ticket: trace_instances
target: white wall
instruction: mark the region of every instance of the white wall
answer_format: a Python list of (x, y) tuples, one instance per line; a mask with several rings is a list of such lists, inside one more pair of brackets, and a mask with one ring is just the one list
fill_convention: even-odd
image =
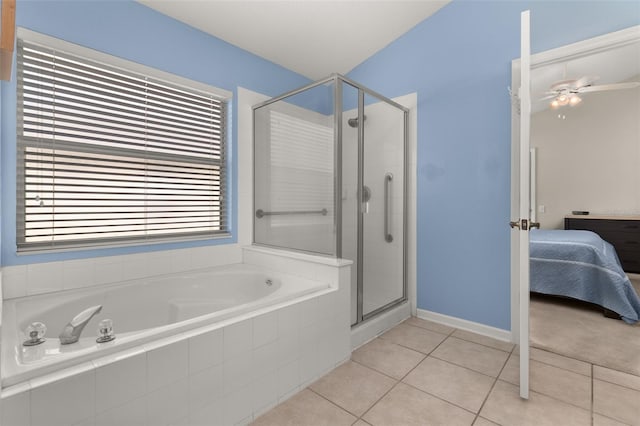
[[(563, 229), (563, 217), (575, 210), (585, 210), (595, 214), (640, 214), (640, 88), (587, 94), (583, 95), (583, 101), (577, 108), (565, 107), (558, 110), (547, 109), (533, 115), (531, 130), (531, 146), (537, 148), (537, 214), (542, 227), (548, 229)], [(631, 81), (640, 81), (639, 77)], [(545, 211), (541, 212), (542, 205)]]

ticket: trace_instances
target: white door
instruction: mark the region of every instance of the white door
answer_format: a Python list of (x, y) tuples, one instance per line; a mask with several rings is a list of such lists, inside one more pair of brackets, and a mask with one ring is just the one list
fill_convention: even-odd
[(518, 296), (518, 331), (520, 350), (520, 397), (527, 399), (529, 395), (529, 233), (530, 227), (538, 225), (530, 221), (530, 119), (531, 109), (530, 86), (530, 18), (529, 10), (521, 13), (521, 46), (520, 69), (520, 86), (518, 90), (519, 108), (519, 145), (515, 147), (518, 154), (514, 167), (519, 171), (512, 176), (518, 181), (515, 190), (517, 197), (517, 204), (512, 212), (518, 216), (511, 221), (512, 233), (512, 243), (515, 249), (512, 264), (514, 268), (513, 279), (517, 282)]

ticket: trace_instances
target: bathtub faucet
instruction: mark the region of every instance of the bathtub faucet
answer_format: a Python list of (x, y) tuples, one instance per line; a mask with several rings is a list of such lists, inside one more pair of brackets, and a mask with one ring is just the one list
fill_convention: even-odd
[(81, 312), (72, 319), (64, 328), (59, 337), (61, 344), (69, 344), (77, 342), (84, 328), (91, 318), (100, 312), (102, 308), (102, 305), (96, 305)]

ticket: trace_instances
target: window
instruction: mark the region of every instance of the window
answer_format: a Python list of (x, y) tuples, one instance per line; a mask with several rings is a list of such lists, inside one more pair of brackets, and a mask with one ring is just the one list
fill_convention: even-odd
[(122, 67), (123, 61), (90, 50), (89, 57), (75, 55), (76, 50), (88, 50), (75, 46), (74, 53), (46, 44), (18, 39), (17, 132), (17, 242), (19, 251), (192, 239), (228, 235), (227, 202), (226, 128), (228, 101), (217, 93), (201, 90), (203, 85), (173, 76), (180, 84), (158, 78), (154, 74), (165, 76), (161, 71), (137, 72), (144, 67), (133, 63), (134, 72)]

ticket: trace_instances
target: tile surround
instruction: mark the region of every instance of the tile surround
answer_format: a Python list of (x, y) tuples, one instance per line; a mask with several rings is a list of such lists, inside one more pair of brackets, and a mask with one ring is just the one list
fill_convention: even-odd
[[(294, 303), (284, 307), (281, 312), (264, 310), (235, 323), (227, 322), (180, 334), (144, 345), (138, 350), (131, 350), (92, 361), (5, 390), (0, 405), (0, 421), (8, 426), (45, 425), (154, 425), (208, 425), (213, 417), (223, 424), (244, 424), (293, 395), (305, 386), (348, 358), (350, 350), (348, 314), (339, 311), (348, 309), (348, 282), (339, 288), (339, 280), (347, 275), (334, 270), (347, 265), (321, 264), (322, 268), (314, 268), (315, 277), (331, 284), (334, 290), (323, 295), (309, 298), (299, 307)], [(304, 275), (306, 259), (286, 259), (282, 266), (293, 269), (299, 277)], [(81, 404), (81, 410), (59, 410), (63, 406), (75, 406)], [(313, 342), (311, 347), (301, 345), (300, 341)], [(78, 261), (66, 269), (75, 271)], [(252, 256), (258, 258), (266, 254)]]
[(8, 299), (26, 296), (115, 283), (135, 279), (143, 279), (166, 274), (242, 262), (242, 248), (237, 244), (226, 244), (224, 245), (199, 247), (132, 254), (30, 264), (6, 266), (2, 268), (3, 278), (3, 298)]

